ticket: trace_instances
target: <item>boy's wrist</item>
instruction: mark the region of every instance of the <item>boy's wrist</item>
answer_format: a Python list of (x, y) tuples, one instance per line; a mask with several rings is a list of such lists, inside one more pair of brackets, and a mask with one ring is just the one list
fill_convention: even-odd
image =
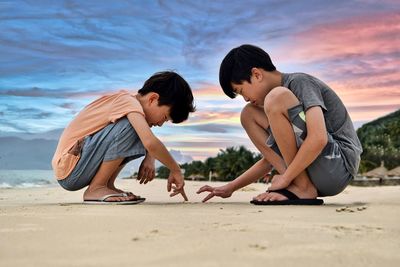
[(170, 169), (170, 172), (174, 173), (178, 173), (182, 174), (181, 170), (178, 166), (177, 168)]
[(235, 183), (235, 181), (233, 181), (229, 182), (229, 183), (225, 185), (227, 189), (233, 193), (234, 192), (239, 189)]
[(147, 153), (145, 157), (148, 161), (149, 160), (155, 161), (155, 158), (148, 153)]

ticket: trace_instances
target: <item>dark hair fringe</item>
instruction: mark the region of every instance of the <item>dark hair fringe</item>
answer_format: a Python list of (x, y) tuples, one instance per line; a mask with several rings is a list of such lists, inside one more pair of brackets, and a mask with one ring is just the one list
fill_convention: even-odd
[(147, 80), (145, 82), (142, 88), (137, 92), (142, 95), (146, 95), (147, 93), (154, 92), (159, 95), (159, 105), (165, 105), (169, 106), (171, 110), (170, 115), (173, 123), (179, 123), (187, 120), (189, 113), (195, 111), (195, 107), (193, 103), (194, 99), (193, 96), (192, 91), (189, 85), (180, 75), (175, 72), (171, 71), (164, 71), (162, 72), (158, 72), (154, 74)]
[(275, 71), (276, 69), (272, 62), (270, 57), (267, 52), (260, 48), (253, 45), (245, 44), (231, 50), (225, 57), (222, 62), (220, 66), (219, 77), (219, 81), (222, 88), (224, 92), (227, 96), (231, 98), (235, 98), (237, 96), (233, 90), (231, 83), (240, 84), (244, 81), (250, 82), (251, 73), (251, 69), (255, 67), (257, 68), (261, 68), (267, 71)]

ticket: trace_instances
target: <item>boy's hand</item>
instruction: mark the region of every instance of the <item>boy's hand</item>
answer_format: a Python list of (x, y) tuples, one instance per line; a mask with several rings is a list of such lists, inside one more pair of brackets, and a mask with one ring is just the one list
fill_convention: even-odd
[(149, 155), (146, 155), (141, 164), (139, 168), (139, 170), (137, 180), (139, 180), (141, 185), (142, 183), (146, 184), (154, 179), (155, 175), (155, 159)]
[(197, 194), (199, 194), (203, 192), (210, 192), (202, 201), (202, 202), (206, 202), (207, 201), (213, 197), (216, 196), (224, 198), (227, 198), (231, 196), (233, 192), (233, 191), (228, 184), (223, 186), (217, 187), (212, 187), (208, 185), (206, 185), (200, 188), (197, 192)]
[(270, 190), (275, 190), (284, 189), (288, 187), (290, 185), (291, 181), (292, 180), (287, 179), (284, 175), (275, 174), (277, 175), (274, 175), (271, 181), (271, 186), (267, 189)]
[(167, 189), (169, 193), (173, 188), (173, 192), (170, 195), (170, 197), (172, 197), (178, 194), (181, 194), (185, 201), (188, 201), (188, 199), (184, 190), (184, 179), (182, 175), (180, 170), (178, 171), (171, 171), (169, 176), (167, 184)]

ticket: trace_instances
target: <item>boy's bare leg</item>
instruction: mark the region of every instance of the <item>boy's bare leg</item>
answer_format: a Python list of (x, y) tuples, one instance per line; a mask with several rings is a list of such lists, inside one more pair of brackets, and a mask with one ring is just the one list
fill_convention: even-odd
[[(99, 169), (94, 177), (91, 182), (89, 186), (84, 193), (83, 197), (86, 201), (86, 199), (98, 199), (106, 195), (110, 194), (121, 193), (112, 189), (108, 188), (108, 183), (111, 178), (120, 167), (120, 165), (124, 158), (114, 160), (110, 161), (103, 161)], [(125, 197), (111, 197), (106, 200), (108, 201), (116, 201), (131, 200), (135, 199), (135, 196), (129, 196)]]
[(269, 125), (268, 119), (263, 109), (251, 104), (247, 104), (244, 108), (241, 113), (241, 121), (242, 125), (252, 142), (268, 162), (280, 173), (284, 173), (286, 169), (285, 163), (281, 157), (277, 153), (267, 146), (266, 141), (268, 137), (266, 130)]
[(120, 165), (110, 178), (107, 185), (108, 188), (120, 193), (126, 193), (128, 194), (137, 197), (133, 193), (124, 191), (124, 190), (119, 189), (115, 187), (115, 181), (117, 177), (120, 172), (125, 166), (126, 164), (122, 165)]
[[(287, 110), (295, 105), (299, 104), (299, 102), (295, 95), (287, 88), (279, 87), (272, 90), (266, 98), (264, 106), (265, 113), (266, 113), (276, 142), (287, 166), (292, 162), (298, 150), (293, 129), (289, 119)], [(298, 176), (293, 179), (291, 183), (287, 188), (290, 191), (302, 198), (313, 198), (317, 197), (317, 191), (315, 187), (308, 176), (306, 171), (302, 171)], [(272, 193), (265, 193), (260, 195), (255, 199), (267, 201), (282, 200), (288, 199), (280, 194), (271, 192)]]
[(108, 188), (118, 192), (123, 193), (124, 191), (115, 187), (114, 183), (115, 183), (116, 178), (122, 169), (124, 168), (125, 164), (124, 165), (120, 165), (112, 175), (108, 181), (107, 186)]

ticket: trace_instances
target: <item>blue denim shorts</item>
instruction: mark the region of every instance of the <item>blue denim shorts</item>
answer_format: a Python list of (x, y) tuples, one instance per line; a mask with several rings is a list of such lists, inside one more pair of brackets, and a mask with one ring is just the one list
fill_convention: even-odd
[(109, 161), (121, 158), (124, 158), (122, 166), (130, 161), (145, 155), (146, 151), (136, 132), (126, 117), (108, 125), (101, 130), (89, 136), (85, 136), (81, 149), (81, 155), (77, 164), (69, 176), (62, 180), (57, 181), (65, 190), (73, 191), (81, 189), (89, 185), (103, 161)]
[[(307, 173), (315, 187), (317, 188), (319, 196), (333, 196), (343, 191), (353, 178), (349, 171), (345, 168), (345, 160), (340, 149), (338, 142), (333, 138), (331, 134), (327, 133), (328, 137), (328, 143), (317, 158), (306, 169)], [(307, 135), (307, 130), (304, 110), (302, 104), (300, 104), (288, 109), (289, 120), (290, 119), (295, 136), (297, 147), (300, 148)], [(278, 154), (282, 157), (277, 144), (269, 126), (267, 130), (269, 136), (267, 140), (267, 145), (273, 149)]]

